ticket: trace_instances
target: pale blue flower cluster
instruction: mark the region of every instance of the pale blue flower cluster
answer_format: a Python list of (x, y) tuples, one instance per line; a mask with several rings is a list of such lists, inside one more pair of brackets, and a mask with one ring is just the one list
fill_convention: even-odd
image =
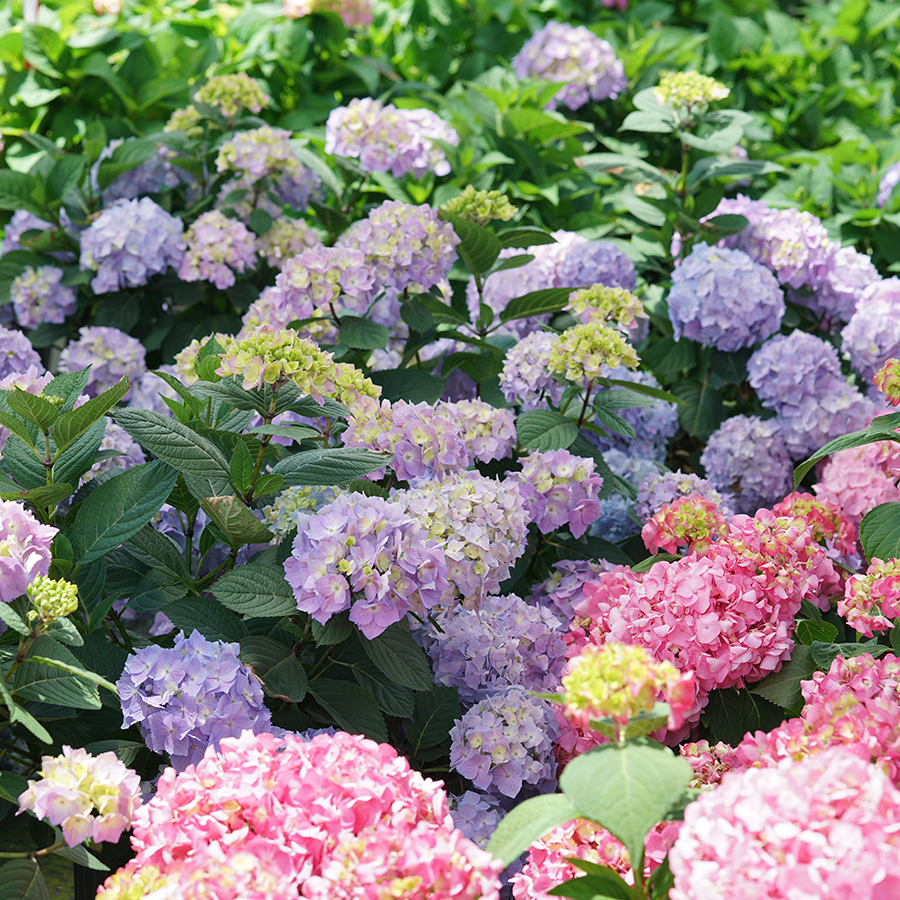
[(115, 328), (104, 326), (86, 326), (79, 329), (79, 339), (68, 344), (60, 354), (58, 367), (60, 372), (75, 372), (90, 366), (91, 370), (85, 391), (89, 396), (94, 397), (110, 388), (126, 374), (132, 382), (143, 376), (146, 371), (145, 358), (145, 349), (140, 341)]
[(10, 296), (17, 321), (23, 328), (32, 329), (45, 322), (58, 324), (64, 322), (66, 317), (76, 311), (77, 299), (77, 288), (61, 284), (64, 274), (63, 269), (53, 266), (26, 266), (20, 275), (15, 278), (10, 288)]
[(21, 331), (0, 326), (0, 379), (4, 379), (10, 375), (23, 373), (31, 366), (35, 366), (38, 371), (43, 372), (43, 366), (39, 355), (33, 348), (31, 342)]

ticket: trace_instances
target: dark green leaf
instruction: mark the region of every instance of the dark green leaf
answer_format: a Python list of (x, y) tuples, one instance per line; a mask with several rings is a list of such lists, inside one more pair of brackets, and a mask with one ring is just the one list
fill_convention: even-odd
[(189, 634), (196, 629), (209, 640), (219, 640), (229, 642), (237, 642), (244, 638), (246, 631), (238, 616), (210, 598), (201, 596), (190, 596), (170, 603), (165, 606), (164, 611), (175, 627)]
[(704, 440), (714, 432), (725, 418), (725, 411), (720, 394), (710, 386), (709, 381), (700, 382), (693, 379), (685, 379), (673, 385), (672, 392), (684, 401), (684, 405), (678, 407), (679, 424), (692, 436)]
[(496, 236), (489, 230), (457, 215), (441, 212), (440, 217), (444, 220), (450, 222), (461, 241), (456, 249), (460, 256), (474, 273), (482, 274), (487, 272), (498, 257), (501, 247), (500, 243)]
[(13, 675), (10, 687), (16, 699), (34, 700), (77, 709), (99, 709), (101, 705), (96, 685), (86, 679), (47, 665), (32, 661), (33, 656), (57, 661), (80, 670), (80, 662), (70, 651), (49, 637), (40, 637), (32, 644), (29, 654)]
[(894, 559), (900, 557), (900, 502), (888, 502), (876, 506), (863, 517), (859, 527), (860, 541), (865, 555), (869, 560), (876, 558), (883, 560)]
[(778, 671), (770, 674), (750, 689), (752, 693), (763, 697), (772, 703), (786, 710), (798, 710), (803, 704), (801, 681), (810, 679), (815, 669), (810, 648), (801, 644), (795, 644), (791, 657)]
[(129, 539), (126, 545), (128, 552), (147, 565), (162, 570), (177, 579), (186, 582), (190, 581), (190, 573), (183, 555), (177, 544), (167, 535), (147, 524), (142, 529)]
[(284, 487), (303, 486), (325, 486), (340, 485), (389, 465), (392, 459), (390, 455), (380, 454), (361, 448), (346, 447), (344, 448), (322, 449), (300, 452), (287, 457), (273, 467), (272, 474), (284, 475)]
[(632, 900), (633, 896), (632, 890), (626, 882), (612, 869), (608, 869), (608, 874), (593, 873), (586, 876), (567, 880), (546, 892), (551, 895), (572, 898), (576, 900), (619, 900)]
[(230, 467), (231, 479), (233, 486), (238, 493), (243, 494), (248, 491), (251, 485), (254, 467), (254, 463), (246, 444), (240, 440), (236, 445), (233, 453)]
[(330, 617), (324, 625), (315, 620), (311, 620), (312, 633), (317, 646), (333, 646), (341, 643), (357, 631), (355, 627), (349, 620), (349, 613), (343, 612)]
[(0, 209), (11, 210), (24, 209), (40, 216), (43, 211), (33, 198), (33, 193), (37, 186), (32, 176), (5, 169), (0, 171)]
[(377, 667), (397, 684), (418, 691), (429, 691), (433, 685), (430, 667), (423, 650), (415, 641), (407, 628), (402, 623), (395, 623), (374, 638), (362, 642), (368, 656)]
[(252, 667), (256, 675), (262, 679), (265, 691), (269, 695), (291, 702), (300, 702), (305, 698), (307, 691), (307, 676), (304, 668), (294, 653), (293, 648), (271, 638), (263, 636), (248, 636), (241, 639), (240, 659), (246, 664)]
[(838, 635), (838, 629), (832, 624), (828, 622), (818, 622), (806, 620), (802, 620), (798, 624), (795, 635), (795, 640), (800, 642), (800, 644), (809, 646), (814, 642), (833, 643)]
[(701, 721), (712, 733), (711, 741), (723, 741), (735, 746), (742, 740), (746, 733), (760, 730), (769, 731), (782, 721), (784, 717), (783, 711), (763, 697), (738, 688), (712, 690), (708, 704), (701, 717)]
[(415, 708), (412, 720), (404, 723), (404, 729), (412, 747), (412, 755), (416, 756), (420, 750), (437, 746), (446, 740), (450, 730), (461, 715), (460, 702), (457, 688), (453, 687), (436, 686), (429, 692), (417, 692), (415, 696)]
[(848, 659), (867, 653), (877, 658), (890, 651), (890, 647), (878, 644), (877, 639), (864, 643), (827, 643), (815, 641), (810, 647), (812, 658), (817, 667), (824, 670), (829, 669), (834, 660), (839, 656)]
[(290, 586), (284, 578), (284, 569), (278, 566), (253, 563), (233, 569), (220, 577), (212, 587), (212, 592), (218, 601), (227, 608), (245, 615), (278, 617), (292, 615), (297, 612), (297, 604)]
[(536, 246), (556, 243), (556, 240), (551, 233), (537, 227), (529, 226), (522, 226), (509, 229), (496, 235), (501, 248), (514, 248), (523, 249)]
[(240, 499), (232, 495), (200, 498), (200, 505), (215, 525), (225, 536), (232, 547), (237, 547), (251, 543), (267, 543), (273, 538), (273, 534), (251, 511)]
[(51, 202), (61, 200), (80, 183), (86, 164), (84, 157), (77, 155), (68, 155), (57, 160), (47, 179), (47, 197)]
[(578, 436), (578, 428), (576, 424), (560, 413), (550, 410), (533, 410), (524, 412), (516, 419), (516, 427), (519, 444), (526, 449), (544, 451), (569, 448)]
[(59, 415), (59, 408), (40, 395), (35, 395), (16, 387), (4, 396), (10, 409), (24, 419), (37, 425), (42, 431), (46, 430)]
[(353, 316), (340, 316), (339, 340), (342, 345), (362, 349), (382, 349), (386, 347), (390, 332), (385, 326), (371, 321), (367, 319)]
[(428, 308), (423, 304), (412, 299), (402, 303), (400, 311), (400, 317), (410, 328), (413, 331), (424, 334), (434, 327), (435, 323), (434, 318)]
[(641, 355), (642, 362), (653, 372), (663, 375), (675, 375), (685, 370), (693, 368), (696, 363), (696, 343), (683, 339), (676, 342), (673, 337), (667, 336), (654, 343), (644, 350)]
[(388, 742), (388, 734), (384, 719), (372, 694), (355, 684), (341, 681), (318, 678), (308, 683), (308, 692), (326, 712), (330, 715), (341, 729), (353, 734), (360, 734), (380, 742)]
[(570, 288), (552, 288), (534, 291), (528, 293), (509, 301), (504, 309), (500, 314), (500, 321), (504, 322), (516, 319), (545, 314), (552, 314), (561, 311), (566, 304), (571, 294), (578, 286)]
[(118, 403), (127, 392), (130, 386), (129, 378), (124, 375), (121, 380), (111, 388), (87, 402), (78, 408), (60, 415), (52, 425), (51, 434), (58, 450), (63, 450)]
[(37, 862), (29, 859), (15, 859), (5, 863), (0, 870), (0, 900), (50, 900), (50, 896), (45, 882)]

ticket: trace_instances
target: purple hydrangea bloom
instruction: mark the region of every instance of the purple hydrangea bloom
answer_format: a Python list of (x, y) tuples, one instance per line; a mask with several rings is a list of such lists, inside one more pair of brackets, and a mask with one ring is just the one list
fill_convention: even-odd
[(529, 39), (512, 61), (513, 70), (519, 79), (533, 78), (567, 82), (547, 104), (545, 108), (554, 109), (559, 101), (573, 111), (590, 102), (614, 98), (628, 86), (622, 63), (618, 59), (612, 46), (592, 33), (588, 28), (550, 21)]
[(297, 515), (298, 529), (291, 555), (284, 564), (286, 581), (292, 586), (299, 608), (324, 625), (334, 614), (350, 609), (350, 618), (367, 638), (373, 639), (412, 610), (422, 615), (448, 595), (445, 557), (442, 549), (419, 523), (406, 515), (398, 504), (356, 493), (341, 496), (312, 515)]
[(530, 605), (515, 595), (485, 597), (479, 610), (458, 609), (439, 612), (435, 619), (438, 627), (433, 629), (427, 650), (433, 662), (435, 683), (458, 688), (461, 701), (465, 704), (474, 704), (490, 694), (510, 686), (519, 686), (529, 691), (548, 692), (560, 688), (567, 647), (560, 629), (562, 624), (549, 610)]
[(85, 391), (90, 397), (95, 397), (112, 387), (126, 374), (131, 382), (138, 379), (146, 372), (144, 347), (138, 340), (115, 328), (103, 326), (86, 326), (79, 329), (79, 339), (68, 344), (60, 354), (58, 369), (61, 373), (77, 372), (91, 365), (89, 378)]
[[(631, 500), (614, 491), (600, 503), (600, 511), (590, 530), (591, 535), (613, 543), (640, 532), (640, 526), (630, 514), (633, 505)], [(660, 465), (652, 455), (642, 452), (633, 445), (627, 452), (614, 448), (604, 451), (603, 456), (613, 473), (634, 485), (639, 484), (643, 479), (660, 472)]]
[(821, 317), (827, 328), (834, 322), (847, 323), (856, 309), (859, 298), (868, 286), (880, 280), (880, 275), (868, 255), (853, 248), (832, 244), (824, 262), (812, 267), (810, 291), (796, 292), (789, 290), (790, 299), (809, 308)]
[(165, 272), (169, 266), (178, 269), (185, 249), (182, 220), (169, 214), (147, 197), (137, 200), (121, 200), (104, 210), (81, 234), (80, 269), (98, 272), (90, 283), (95, 293), (100, 294), (128, 287), (138, 287), (147, 283), (151, 276)]
[(669, 311), (676, 341), (683, 336), (707, 346), (711, 345), (722, 351), (732, 351), (750, 346), (778, 331), (785, 307), (783, 293), (772, 273), (740, 251), (698, 244), (674, 271), (672, 287), (668, 296)]
[(4, 379), (10, 375), (24, 373), (31, 365), (43, 372), (43, 366), (39, 355), (33, 348), (30, 341), (21, 331), (7, 328), (0, 326), (0, 379)]
[(496, 408), (480, 399), (468, 399), (453, 401), (439, 401), (436, 405), (458, 423), (469, 455), (469, 459), (488, 462), (509, 457), (518, 441), (515, 425), (515, 418), (512, 410)]
[(605, 560), (594, 561), (588, 560), (562, 560), (554, 564), (553, 571), (545, 581), (536, 586), (528, 600), (529, 604), (548, 610), (561, 622), (564, 631), (568, 631), (574, 618), (573, 605), (583, 599), (583, 584), (596, 581), (599, 574), (613, 569), (615, 565)]
[(900, 181), (900, 161), (894, 163), (887, 169), (880, 182), (876, 203), (879, 208), (883, 208), (887, 203), (895, 187)]
[(247, 728), (260, 733), (271, 729), (270, 713), (265, 706), (260, 680), (238, 658), (239, 644), (206, 640), (196, 629), (189, 638), (179, 634), (172, 649), (151, 645), (130, 656), (117, 683), (123, 714), (123, 729), (137, 723), (148, 747), (156, 753), (168, 753), (173, 766), (180, 771), (201, 760), (207, 748), (225, 737), (238, 737)]
[(258, 237), (259, 252), (271, 267), (282, 269), (286, 261), (306, 250), (321, 245), (321, 240), (317, 233), (305, 221), (284, 216), (275, 220), (267, 232)]
[(360, 167), (367, 172), (389, 172), (399, 179), (409, 172), (419, 179), (430, 171), (439, 176), (448, 174), (451, 167), (437, 141), (455, 146), (459, 145), (459, 134), (435, 113), (427, 109), (400, 109), (370, 98), (352, 99), (347, 106), (332, 110), (326, 123), (325, 153), (359, 160)]
[[(167, 148), (160, 147), (160, 152), (143, 161), (137, 166), (120, 174), (102, 191), (101, 198), (104, 207), (108, 207), (118, 199), (132, 200), (151, 194), (155, 194), (173, 190), (183, 183), (188, 183), (196, 180), (189, 173), (170, 162), (165, 156)], [(98, 176), (101, 163), (105, 160), (111, 158), (115, 149), (124, 144), (132, 142), (135, 138), (114, 139), (101, 152), (90, 172), (90, 182), (95, 193), (99, 192)]]
[[(753, 226), (759, 222), (770, 209), (767, 203), (761, 200), (753, 200), (743, 194), (737, 194), (735, 198), (723, 198), (713, 211), (699, 220), (704, 223), (715, 217), (726, 215), (740, 215), (748, 220), (749, 226), (740, 232), (725, 237), (718, 242), (717, 246), (721, 248), (734, 249), (740, 248), (741, 237)], [(682, 245), (681, 236), (677, 231), (672, 238), (671, 251), (672, 257), (680, 256)]]
[(235, 284), (235, 272), (240, 273), (256, 267), (257, 253), (255, 236), (239, 221), (227, 218), (220, 210), (211, 210), (200, 215), (184, 236), (187, 247), (178, 271), (178, 277), (187, 282), (203, 280), (212, 282), (218, 289), (223, 290)]
[(556, 783), (553, 743), (559, 732), (555, 717), (545, 701), (532, 697), (522, 688), (512, 687), (488, 697), (471, 708), (454, 725), (451, 732), (450, 766), (482, 791), (495, 791), (509, 798), (515, 798), (526, 784), (542, 792), (552, 791)]
[(500, 377), (500, 388), (507, 402), (519, 404), (523, 410), (542, 409), (548, 403), (558, 407), (567, 385), (551, 375), (547, 367), (552, 347), (556, 344), (558, 336), (552, 332), (534, 331), (521, 339), (507, 351)]
[(841, 333), (843, 350), (849, 353), (853, 366), (869, 383), (887, 359), (900, 356), (900, 278), (894, 277), (873, 283), (861, 293), (855, 312)]
[(635, 266), (624, 251), (611, 241), (596, 240), (573, 247), (566, 255), (559, 268), (559, 280), (562, 286), (587, 287), (595, 283), (610, 287), (619, 287), (632, 292), (636, 289), (636, 273)]
[(832, 389), (818, 396), (806, 396), (783, 406), (777, 417), (788, 451), (793, 458), (799, 460), (810, 455), (836, 436), (865, 428), (878, 411), (880, 405), (844, 381), (837, 381)]
[(737, 513), (752, 515), (760, 508), (769, 508), (791, 491), (793, 465), (777, 420), (763, 420), (755, 416), (738, 415), (725, 420), (710, 438), (701, 456), (707, 479), (716, 490), (732, 493), (732, 505)]
[(460, 830), (465, 837), (484, 849), (504, 814), (499, 800), (492, 795), (471, 791), (467, 791), (459, 796), (448, 794), (448, 805), (453, 821), (454, 827)]
[(635, 514), (640, 521), (645, 522), (657, 513), (664, 505), (668, 505), (681, 498), (694, 494), (718, 504), (719, 511), (729, 519), (733, 516), (734, 512), (730, 505), (730, 494), (717, 491), (708, 480), (692, 473), (670, 472), (655, 473), (642, 480), (638, 486), (638, 494), (634, 509)]
[(77, 288), (60, 284), (64, 274), (63, 270), (53, 266), (41, 266), (36, 269), (27, 265), (22, 273), (15, 278), (10, 288), (10, 294), (17, 321), (24, 328), (35, 328), (43, 322), (60, 324), (65, 321), (65, 317), (75, 312), (77, 303)]

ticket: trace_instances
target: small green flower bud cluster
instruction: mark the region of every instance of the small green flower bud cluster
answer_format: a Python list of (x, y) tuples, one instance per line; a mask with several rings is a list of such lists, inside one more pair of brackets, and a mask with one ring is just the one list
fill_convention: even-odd
[(507, 196), (496, 190), (492, 191), (476, 190), (472, 185), (468, 185), (460, 195), (449, 200), (440, 207), (440, 211), (467, 219), (482, 227), (492, 220), (508, 221), (513, 218), (517, 210), (510, 202)]
[(63, 580), (56, 580), (43, 576), (37, 576), (34, 580), (26, 589), (26, 593), (31, 602), (33, 607), (27, 614), (28, 621), (32, 622), (37, 619), (45, 623), (64, 617), (74, 612), (78, 605), (78, 591), (77, 586)]
[(577, 325), (560, 334), (551, 350), (547, 365), (551, 372), (562, 375), (570, 382), (581, 387), (586, 387), (603, 374), (604, 370), (614, 369), (623, 365), (629, 368), (637, 368), (639, 361), (634, 349), (617, 330), (596, 322), (590, 322), (586, 324)]
[(194, 99), (198, 102), (217, 108), (225, 118), (234, 118), (241, 109), (246, 109), (254, 113), (258, 113), (269, 105), (270, 98), (263, 90), (259, 82), (243, 72), (212, 77), (196, 93)]
[(199, 124), (203, 118), (193, 105), (189, 105), (186, 109), (178, 109), (173, 112), (163, 128), (164, 132), (182, 131), (192, 138), (202, 137), (203, 131)]
[(629, 329), (635, 325), (636, 318), (645, 315), (643, 304), (634, 294), (623, 288), (605, 286), (601, 284), (593, 284), (588, 288), (577, 290), (570, 295), (567, 307), (574, 317), (580, 319), (582, 323), (593, 321), (604, 323), (614, 323)]
[(703, 107), (714, 101), (727, 98), (730, 93), (729, 87), (718, 81), (695, 71), (686, 72), (669, 72), (662, 75), (659, 85), (652, 90), (661, 104), (668, 105), (677, 110), (690, 111)]

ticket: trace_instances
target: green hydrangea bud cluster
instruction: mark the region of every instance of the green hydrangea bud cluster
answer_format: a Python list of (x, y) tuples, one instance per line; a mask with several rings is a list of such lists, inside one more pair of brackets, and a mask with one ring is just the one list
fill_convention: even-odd
[(637, 317), (645, 315), (643, 304), (634, 294), (623, 288), (605, 286), (601, 284), (594, 284), (587, 288), (574, 291), (570, 296), (566, 309), (572, 312), (573, 316), (579, 319), (584, 323), (594, 321), (605, 323), (615, 323), (625, 328), (632, 328)]
[(197, 138), (203, 135), (203, 128), (198, 124), (202, 121), (202, 117), (193, 105), (190, 105), (183, 109), (178, 109), (173, 112), (163, 128), (164, 132), (182, 131), (192, 138)]
[(636, 368), (639, 362), (636, 352), (617, 330), (596, 322), (590, 322), (586, 324), (577, 325), (559, 335), (550, 351), (547, 367), (551, 372), (562, 375), (570, 382), (585, 388), (603, 374), (603, 370), (613, 369), (623, 365), (629, 368)]
[(729, 87), (718, 81), (695, 71), (686, 72), (667, 72), (662, 75), (659, 85), (652, 90), (660, 103), (681, 111), (696, 111), (698, 107), (704, 107), (714, 101), (727, 98), (730, 93)]
[(246, 109), (254, 113), (258, 113), (269, 105), (270, 98), (264, 91), (258, 81), (243, 72), (216, 76), (209, 79), (195, 94), (196, 101), (218, 109), (225, 118), (234, 118), (241, 109)]
[(513, 218), (517, 210), (510, 202), (507, 196), (496, 190), (492, 191), (476, 190), (472, 185), (468, 185), (460, 195), (449, 200), (440, 207), (440, 211), (467, 219), (482, 227), (492, 220), (508, 221)]
[(296, 514), (308, 512), (335, 499), (338, 489), (326, 487), (296, 486), (287, 488), (279, 494), (271, 505), (262, 508), (263, 519), (272, 531), (280, 538), (286, 535), (297, 525)]
[(33, 608), (28, 611), (27, 616), (29, 622), (33, 622), (38, 619), (45, 623), (64, 617), (74, 612), (78, 606), (78, 591), (77, 586), (63, 580), (56, 580), (43, 576), (37, 576), (34, 580), (26, 589), (26, 594), (30, 600)]
[(350, 363), (338, 363), (335, 367), (334, 380), (336, 391), (335, 398), (352, 413), (358, 405), (361, 397), (369, 397), (376, 400), (380, 398), (382, 391), (381, 387), (377, 385), (360, 370)]
[(269, 324), (245, 330), (244, 337), (235, 340), (223, 355), (216, 374), (223, 376), (232, 374), (243, 376), (243, 389), (260, 388), (264, 383), (276, 387), (290, 380), (304, 393), (321, 403), (325, 394), (333, 395), (336, 391), (335, 378), (336, 368), (332, 355), (320, 349), (316, 343), (308, 338), (302, 338), (292, 329), (278, 329)]

